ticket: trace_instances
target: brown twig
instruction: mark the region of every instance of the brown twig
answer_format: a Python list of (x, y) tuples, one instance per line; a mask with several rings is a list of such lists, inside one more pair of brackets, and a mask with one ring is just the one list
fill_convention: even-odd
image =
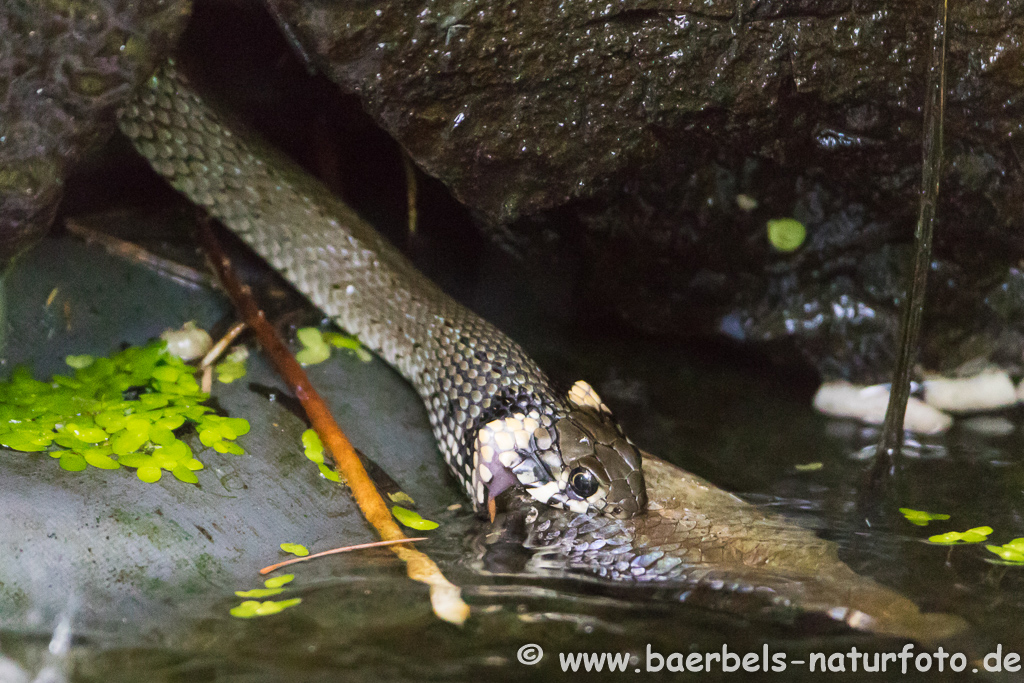
[(262, 568), (258, 573), (264, 575), (286, 566), (331, 555), (371, 548), (388, 546), (405, 543), (427, 540), (427, 537), (416, 537), (365, 543), (342, 547), (320, 552), (303, 557), (296, 557)]
[[(213, 233), (209, 220), (200, 220), (200, 240), (221, 282), (239, 313), (256, 335), (278, 373), (302, 405), (337, 469), (344, 475), (360, 510), (385, 542), (406, 539), (361, 463), (355, 449), (342, 432), (326, 404), (313, 387), (304, 371), (254, 300), (248, 287), (239, 282)], [(414, 548), (403, 545), (393, 545), (391, 550), (406, 563), (409, 577), (429, 585), (432, 605), (436, 615), (455, 624), (462, 624), (468, 616), (469, 608), (461, 599), (460, 589), (447, 580), (433, 561)]]
[(97, 243), (109, 253), (140, 264), (158, 273), (165, 275), (182, 284), (192, 287), (205, 287), (211, 284), (210, 278), (206, 273), (154, 254), (138, 245), (92, 229), (70, 219), (65, 221), (65, 226), (68, 232), (83, 239), (88, 243)]
[(226, 332), (202, 359), (197, 368), (203, 369), (213, 365), (236, 338), (245, 330), (247, 326), (245, 322), (237, 322)]

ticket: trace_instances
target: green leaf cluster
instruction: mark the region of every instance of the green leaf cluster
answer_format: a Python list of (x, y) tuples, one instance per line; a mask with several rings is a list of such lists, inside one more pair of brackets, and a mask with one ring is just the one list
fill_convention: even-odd
[[(285, 609), (301, 603), (301, 598), (294, 598), (289, 600), (272, 601), (246, 600), (229, 611), (231, 615), (240, 618), (251, 618), (259, 616), (266, 616), (278, 613)], [(244, 598), (257, 598), (270, 597), (285, 592), (283, 587), (294, 579), (293, 573), (270, 578), (264, 582), (265, 588), (255, 589), (244, 591), (236, 591), (234, 595)]]
[(931, 521), (940, 521), (950, 519), (950, 515), (942, 513), (933, 513), (902, 507), (898, 509), (905, 517), (910, 522), (918, 526), (926, 526)]
[(21, 452), (48, 452), (66, 471), (81, 471), (90, 466), (100, 469), (134, 468), (139, 479), (150, 483), (158, 481), (165, 470), (186, 483), (199, 483), (194, 472), (204, 468), (187, 443), (181, 441), (174, 432), (189, 423), (199, 432), (201, 443), (222, 453), (244, 453), (234, 439), (250, 430), (247, 421), (214, 415), (211, 407), (202, 404), (210, 397), (199, 388), (193, 369), (167, 351), (163, 340), (140, 347), (130, 347), (108, 358), (69, 355), (67, 362), (75, 369), (74, 376), (55, 375), (48, 383), (33, 379), (27, 367), (16, 367), (9, 380), (0, 384), (0, 445)]
[(357, 338), (334, 332), (322, 332), (318, 329), (313, 327), (305, 327), (297, 330), (296, 336), (303, 348), (295, 354), (297, 360), (304, 365), (311, 365), (320, 363), (328, 359), (331, 353), (330, 346), (350, 351), (356, 355), (362, 362), (368, 362), (372, 361), (372, 356), (361, 344)]
[(303, 433), (301, 437), (306, 457), (317, 465), (321, 474), (324, 478), (337, 483), (343, 483), (343, 479), (339, 473), (326, 465), (324, 459), (324, 446), (319, 436), (315, 430), (311, 429), (307, 429)]

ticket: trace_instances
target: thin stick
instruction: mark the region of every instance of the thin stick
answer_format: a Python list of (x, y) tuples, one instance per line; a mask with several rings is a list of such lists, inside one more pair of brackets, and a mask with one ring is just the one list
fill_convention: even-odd
[(158, 273), (165, 275), (182, 284), (192, 287), (208, 287), (211, 283), (209, 275), (200, 271), (152, 253), (136, 244), (120, 239), (108, 234), (94, 230), (69, 219), (64, 223), (68, 232), (83, 239), (88, 243), (97, 243), (109, 253), (140, 264)]
[(203, 358), (197, 368), (204, 369), (216, 362), (228, 347), (247, 327), (245, 321), (241, 321), (235, 323), (218, 341)]
[(935, 211), (940, 183), (943, 155), (943, 130), (946, 72), (945, 65), (948, 0), (937, 0), (938, 4), (927, 84), (927, 96), (924, 109), (925, 126), (919, 212), (915, 233), (915, 258), (909, 294), (905, 300), (901, 318), (899, 347), (881, 441), (876, 451), (875, 463), (868, 480), (874, 489), (887, 477), (894, 473), (895, 458), (899, 456), (903, 442), (904, 421), (910, 390), (910, 371), (913, 358), (917, 351), (928, 272), (930, 268)]
[(335, 554), (377, 547), (382, 547), (405, 543), (427, 540), (427, 537), (417, 537), (413, 538), (408, 538), (374, 542), (352, 545), (320, 552), (303, 557), (297, 557), (287, 560), (262, 568), (258, 573), (264, 575), (286, 566)]
[[(336, 467), (345, 476), (357, 504), (365, 517), (374, 527), (383, 540), (397, 540), (406, 538), (363, 467), (354, 448), (342, 432), (326, 404), (313, 387), (303, 369), (256, 304), (249, 289), (239, 282), (213, 233), (210, 219), (200, 221), (200, 240), (221, 282), (241, 316), (256, 335), (278, 373), (302, 405)], [(431, 601), (435, 614), (443, 619), (460, 625), (468, 618), (469, 608), (461, 598), (460, 589), (445, 578), (435, 563), (422, 553), (406, 545), (393, 545), (391, 550), (407, 564), (407, 576), (430, 586)]]

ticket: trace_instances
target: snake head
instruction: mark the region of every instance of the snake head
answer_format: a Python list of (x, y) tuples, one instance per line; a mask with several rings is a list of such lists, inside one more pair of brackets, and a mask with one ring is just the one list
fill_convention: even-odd
[(630, 518), (644, 511), (648, 503), (639, 450), (628, 440), (608, 409), (585, 382), (577, 382), (567, 396), (569, 408), (544, 427), (534, 417), (518, 414), (488, 423), (478, 436), (471, 489), (478, 511), (509, 487), (521, 486), (530, 496), (543, 503), (582, 513), (602, 514), (619, 518)]
[[(532, 497), (542, 503), (582, 513), (602, 514), (618, 518), (630, 518), (644, 511), (648, 503), (639, 450), (631, 443), (611, 416), (591, 407), (585, 406), (575, 408), (556, 420), (550, 428), (539, 427), (531, 436), (519, 426), (526, 421), (517, 416), (493, 422), (487, 426), (485, 440), (479, 451), (482, 455), (474, 477), (474, 491), (478, 511), (482, 510), (488, 501), (510, 487), (520, 486)], [(518, 435), (518, 443), (513, 446), (513, 434)]]
[(618, 518), (630, 518), (644, 511), (647, 504), (646, 488), (642, 470), (640, 452), (627, 438), (610, 414), (588, 406), (576, 408), (554, 423), (558, 448), (564, 465), (557, 475), (559, 490), (550, 497), (549, 504), (559, 504), (577, 512), (590, 511)]

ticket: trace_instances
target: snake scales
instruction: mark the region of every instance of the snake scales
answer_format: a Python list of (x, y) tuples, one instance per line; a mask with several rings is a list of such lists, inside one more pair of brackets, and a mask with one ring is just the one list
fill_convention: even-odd
[(445, 294), (330, 191), (252, 133), (230, 123), (197, 93), (171, 62), (150, 79), (134, 100), (119, 112), (120, 127), (150, 164), (177, 189), (236, 233), (315, 304), (397, 370), (415, 387), (426, 407), (438, 445), (448, 465), (480, 512), (508, 488), (522, 488), (544, 504), (627, 519), (645, 510), (647, 499), (639, 450), (628, 440), (592, 388), (581, 380), (567, 391), (557, 391), (544, 373), (513, 340)]
[(598, 580), (662, 586), (683, 592), (673, 599), (701, 602), (708, 595), (735, 595), (736, 604), (709, 597), (711, 606), (749, 612), (800, 609), (821, 614), (859, 629), (933, 641), (963, 630), (964, 621), (946, 614), (923, 614), (906, 598), (856, 574), (836, 558), (834, 546), (808, 531), (767, 515), (700, 479), (653, 457), (641, 458), (590, 386), (580, 381), (567, 391), (558, 391), (525, 352), (501, 332), (447, 296), (322, 185), (255, 136), (226, 123), (169, 64), (119, 114), (121, 128), (161, 175), (244, 239), (313, 302), (392, 365), (417, 389), (427, 409), (436, 439), (449, 466), (480, 512), (508, 488), (507, 507), (481, 540), (495, 551), (482, 551), (481, 570), (506, 574), (509, 544), (531, 556), (519, 570), (538, 576), (573, 574)]

